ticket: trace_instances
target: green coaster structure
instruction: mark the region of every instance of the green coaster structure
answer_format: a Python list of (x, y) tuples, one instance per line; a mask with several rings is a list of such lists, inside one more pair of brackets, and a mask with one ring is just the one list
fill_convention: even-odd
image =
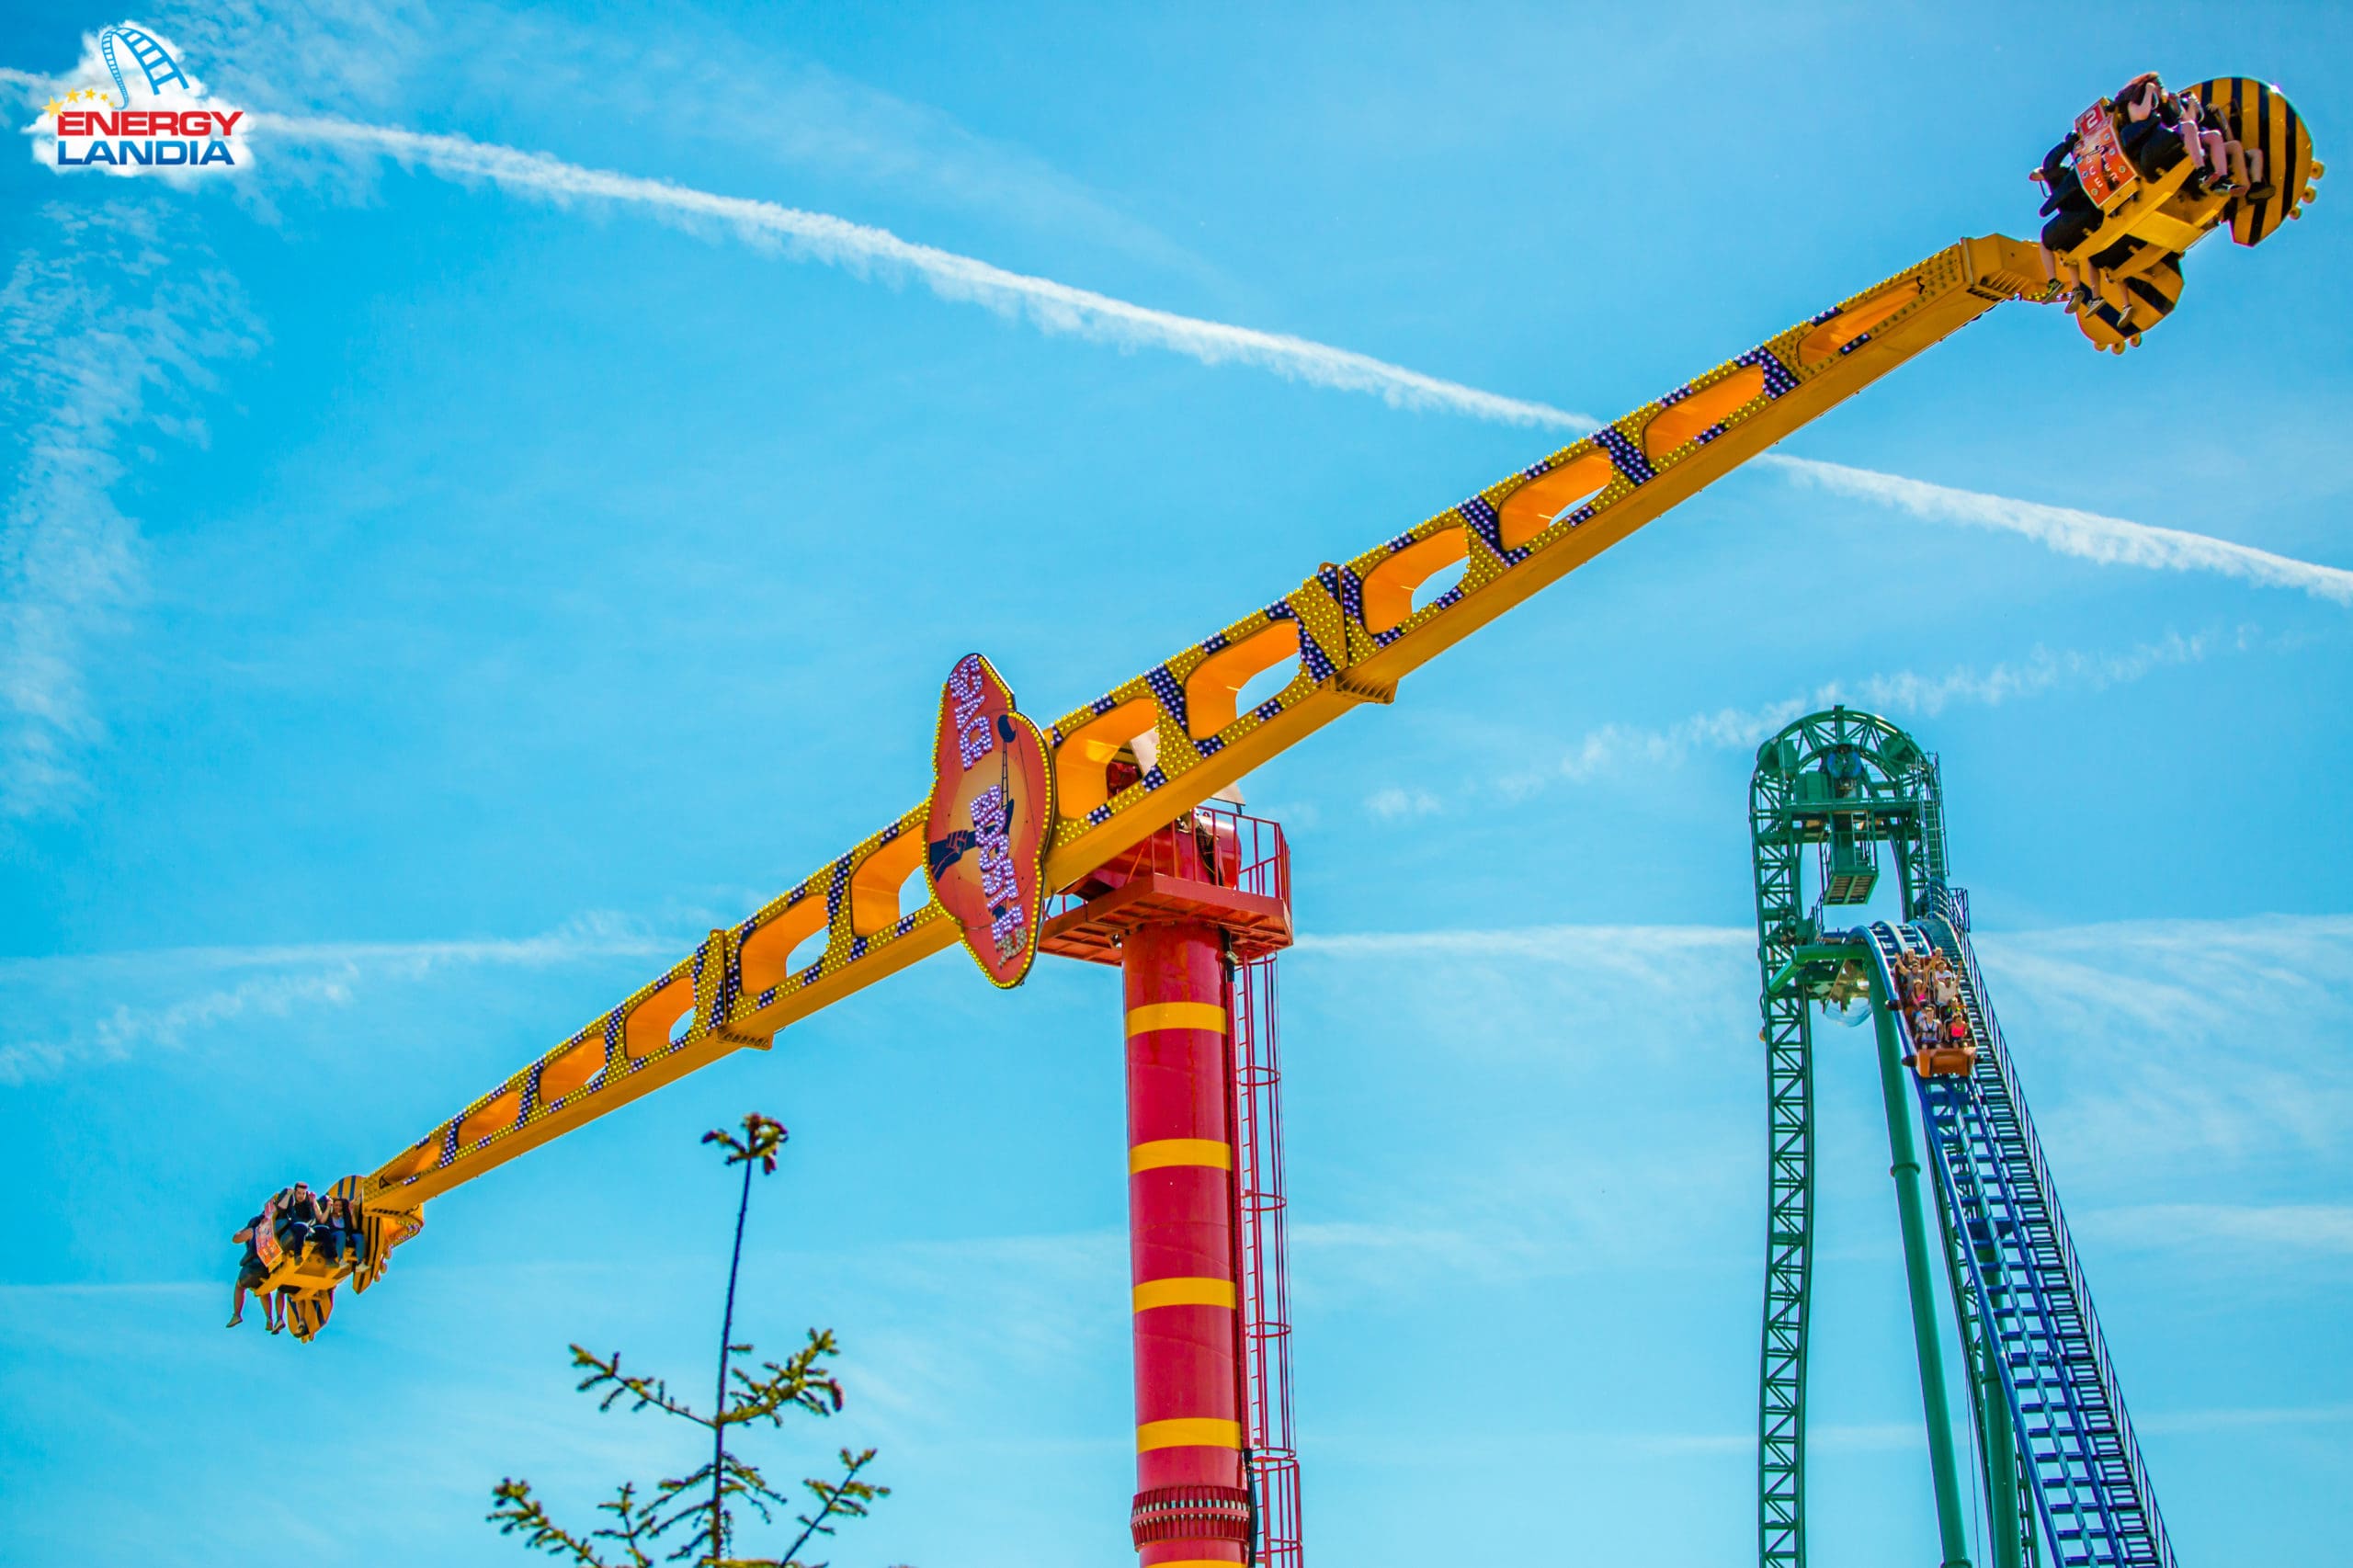
[[(1970, 1568), (1971, 1524), (1983, 1524), (1991, 1568), (2172, 1568), (2175, 1561), (2073, 1244), (1970, 940), (1966, 896), (1950, 883), (1938, 760), (1887, 720), (1839, 707), (1796, 721), (1760, 746), (1750, 794), (1769, 1137), (1766, 1291), (1760, 1361), (1759, 1540), (1763, 1568), (1801, 1568), (1804, 1562), (1805, 1384), (1814, 1176), (1812, 1010), (1867, 1004), (1872, 1012), (1944, 1568)], [(1914, 1040), (1897, 974), (1902, 963), (1939, 951), (1957, 980), (1974, 1059), (1964, 1072), (1932, 1074), (1911, 1065), (1934, 1040)], [(1972, 1522), (1962, 1499), (1938, 1300), (1939, 1278), (1956, 1332), (1985, 1517)], [(1868, 902), (1878, 889), (1882, 848), (1897, 877), (1901, 921), (1831, 929), (1824, 915)]]

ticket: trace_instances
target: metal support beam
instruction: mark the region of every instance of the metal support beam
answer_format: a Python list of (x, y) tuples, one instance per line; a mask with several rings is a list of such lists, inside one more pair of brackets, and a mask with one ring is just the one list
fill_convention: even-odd
[(1934, 1289), (1935, 1257), (1931, 1251), (1917, 1135), (1902, 1044), (1892, 1011), (1895, 1002), (1875, 984), (1873, 1014), (1891, 1154), (1891, 1171), (1896, 1195), (1944, 1568), (1968, 1568), (1967, 1523), (1963, 1511)]

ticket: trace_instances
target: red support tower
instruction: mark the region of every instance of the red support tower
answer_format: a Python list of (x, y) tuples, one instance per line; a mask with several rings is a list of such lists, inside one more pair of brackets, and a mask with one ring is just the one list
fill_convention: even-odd
[(1043, 931), (1042, 950), (1122, 967), (1125, 1009), (1138, 1487), (1131, 1524), (1142, 1568), (1209, 1568), (1212, 1563), (1300, 1568), (1298, 1467), (1290, 1436), (1287, 1310), (1273, 1011), (1273, 954), (1290, 943), (1287, 849), (1277, 825), (1212, 803), (1156, 834), (1064, 895)]

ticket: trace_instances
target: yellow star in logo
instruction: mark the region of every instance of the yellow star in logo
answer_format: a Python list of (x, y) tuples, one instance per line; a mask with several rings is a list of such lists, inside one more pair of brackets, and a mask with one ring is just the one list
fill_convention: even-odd
[(45, 107), (44, 113), (53, 116), (60, 112), (62, 106), (56, 99), (50, 99)]
[(110, 106), (110, 97), (103, 92), (94, 92), (92, 96), (95, 101)]

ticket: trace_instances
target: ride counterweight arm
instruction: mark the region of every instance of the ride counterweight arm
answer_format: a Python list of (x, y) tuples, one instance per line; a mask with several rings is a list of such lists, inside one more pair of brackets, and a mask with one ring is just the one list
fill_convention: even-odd
[[(1288, 594), (1063, 717), (1047, 731), (1058, 812), (1044, 885), (1062, 889), (1355, 706), (1392, 701), (1402, 677), (1677, 504), (2006, 300), (2051, 298), (2034, 247), (2000, 235), (1961, 241), (1343, 564), (1325, 564)], [(352, 1187), (387, 1244), (414, 1234), (422, 1204), (528, 1151), (739, 1049), (767, 1049), (777, 1030), (958, 941), (959, 926), (935, 901), (903, 911), (904, 890), (922, 888), (925, 805), (920, 802), (739, 924), (719, 931), (621, 1004), (521, 1069)], [(1147, 733), (1157, 739), (1157, 762), (1139, 781), (1111, 793), (1107, 769), (1122, 746)], [(1254, 675), (1296, 657), (1297, 673), (1277, 696), (1241, 712), (1235, 696)], [(1415, 609), (1414, 590), (1434, 573), (1468, 558), (1459, 585)], [(791, 968), (794, 950), (824, 932), (822, 957)], [(363, 1285), (381, 1272), (389, 1244), (370, 1247)]]

